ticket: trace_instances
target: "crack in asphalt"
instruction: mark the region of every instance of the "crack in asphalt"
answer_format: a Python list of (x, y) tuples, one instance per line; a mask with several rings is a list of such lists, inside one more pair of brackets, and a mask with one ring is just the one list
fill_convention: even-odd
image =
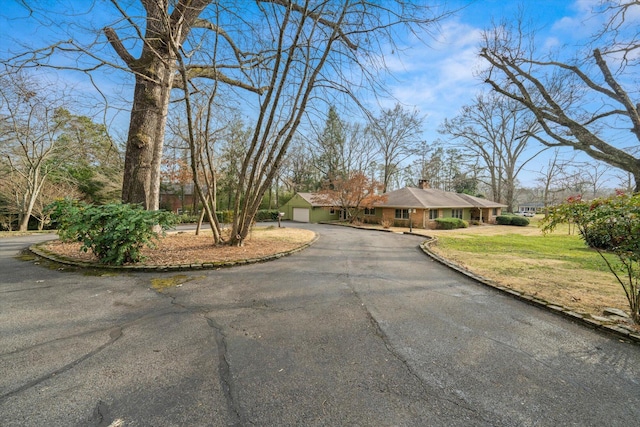
[(105, 343), (91, 351), (58, 369), (26, 383), (19, 387), (0, 396), (0, 401), (2, 401), (33, 387), (45, 381), (72, 369), (79, 364), (91, 357), (100, 352), (114, 343), (122, 336), (123, 330), (121, 326), (111, 327), (109, 333), (109, 340)]
[(85, 331), (75, 334), (57, 338), (50, 340), (38, 343), (27, 347), (23, 347), (15, 350), (0, 354), (0, 358), (13, 355), (43, 347), (50, 345), (50, 344), (75, 338), (79, 338), (108, 330), (113, 327), (109, 327), (107, 328), (103, 328), (93, 329)]
[(208, 324), (215, 332), (215, 336), (218, 353), (218, 367), (222, 390), (224, 394), (227, 405), (227, 409), (235, 416), (234, 426), (240, 426), (247, 425), (235, 400), (233, 390), (234, 384), (232, 378), (230, 364), (227, 357), (227, 348), (226, 335), (223, 330), (223, 327), (212, 318), (205, 315), (204, 316)]
[(109, 422), (107, 417), (108, 411), (108, 407), (106, 403), (99, 399), (92, 414), (87, 421), (93, 425), (97, 427), (108, 426)]
[[(462, 401), (446, 397), (436, 393), (429, 393), (430, 388), (419, 374), (411, 365), (407, 359), (395, 348), (390, 339), (377, 320), (371, 312), (360, 294), (355, 288), (352, 283), (350, 272), (349, 263), (347, 259), (345, 269), (347, 273), (342, 273), (343, 278), (347, 277), (347, 285), (354, 296), (358, 301), (361, 309), (374, 329), (376, 335), (380, 337), (388, 352), (403, 365), (408, 373), (417, 380), (426, 395), (442, 401), (448, 402), (460, 408), (473, 414), (481, 420), (490, 425), (497, 420), (487, 418), (476, 409), (467, 405)], [(425, 396), (419, 398), (427, 403), (428, 399)]]
[(177, 297), (165, 292), (155, 292), (170, 299), (170, 303), (175, 306), (185, 310), (188, 312), (197, 314), (203, 317), (206, 321), (209, 327), (214, 330), (214, 337), (216, 342), (218, 363), (218, 369), (220, 380), (220, 384), (225, 400), (228, 411), (234, 419), (230, 425), (240, 427), (246, 425), (248, 421), (244, 419), (240, 409), (234, 397), (234, 385), (231, 372), (231, 367), (228, 359), (227, 338), (223, 326), (219, 324), (211, 317), (207, 315), (208, 311), (204, 307), (196, 306), (187, 306), (176, 301)]
[[(354, 296), (361, 302), (360, 306), (368, 320), (374, 329), (376, 335), (379, 336), (388, 352), (403, 365), (408, 373), (417, 380), (424, 392), (428, 395), (435, 398), (449, 402), (459, 407), (477, 415), (477, 410), (471, 407), (465, 405), (461, 402), (438, 395), (434, 393), (429, 393), (429, 388), (423, 379), (409, 363), (407, 359), (394, 347), (389, 338), (382, 328), (379, 323), (362, 300), (358, 292), (352, 289)], [(421, 397), (421, 400), (427, 401), (426, 397)]]
[(65, 365), (60, 368), (32, 380), (15, 389), (8, 392), (0, 396), (0, 402), (31, 388), (41, 383), (72, 369), (81, 363), (99, 353), (114, 344), (123, 335), (124, 329), (140, 321), (158, 316), (162, 316), (168, 314), (164, 311), (156, 313), (146, 313), (122, 324), (102, 329), (96, 329), (65, 337), (60, 338), (42, 343), (26, 348), (3, 354), (2, 357), (24, 351), (39, 347), (58, 341), (104, 331), (109, 331), (109, 340), (103, 344), (89, 352)]

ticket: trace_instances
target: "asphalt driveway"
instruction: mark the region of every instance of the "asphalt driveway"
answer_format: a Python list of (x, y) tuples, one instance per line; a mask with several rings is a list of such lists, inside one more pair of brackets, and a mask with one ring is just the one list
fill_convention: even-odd
[(48, 263), (16, 259), (15, 255), (37, 237), (0, 239), (0, 425), (5, 426), (295, 426), (479, 426), (635, 425), (640, 417), (640, 346), (625, 343), (503, 295), (478, 284), (430, 260), (418, 248), (420, 237), (308, 224), (321, 238), (307, 250), (272, 262), (218, 270), (167, 274), (185, 283), (160, 293), (149, 288), (152, 280), (168, 273), (107, 274), (53, 269)]

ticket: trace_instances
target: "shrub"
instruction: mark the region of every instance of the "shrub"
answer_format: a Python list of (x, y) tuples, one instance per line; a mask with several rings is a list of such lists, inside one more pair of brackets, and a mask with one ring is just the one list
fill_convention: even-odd
[(217, 218), (220, 223), (228, 224), (233, 222), (233, 211), (231, 210), (225, 210), (223, 211), (217, 211), (216, 214)]
[(515, 218), (515, 216), (509, 215), (501, 215), (496, 217), (496, 223), (500, 225), (511, 225), (512, 222), (512, 218)]
[[(596, 249), (612, 274), (623, 288), (631, 311), (631, 318), (640, 325), (640, 194), (628, 195), (620, 192), (615, 196), (603, 199), (596, 199), (590, 202), (583, 201), (581, 196), (571, 197), (563, 204), (553, 207), (545, 220), (543, 230), (545, 232), (553, 231), (558, 224), (569, 222), (577, 226), (585, 243)], [(609, 260), (604, 254), (605, 249), (617, 258), (617, 262)]]
[(199, 219), (199, 215), (187, 213), (183, 213), (179, 215), (176, 215), (177, 223), (182, 224), (196, 223)]
[(392, 226), (393, 222), (392, 220), (386, 219), (380, 219), (379, 223), (384, 229), (388, 229)]
[(456, 218), (438, 218), (434, 220), (436, 224), (436, 229), (440, 229), (447, 230), (461, 228), (468, 228), (468, 223), (462, 219)]
[(615, 248), (615, 244), (613, 243), (612, 238), (608, 230), (599, 229), (594, 227), (592, 228), (583, 227), (580, 231), (583, 239), (588, 246), (592, 248), (604, 250), (612, 250)]
[(278, 217), (279, 211), (275, 209), (262, 209), (257, 211), (255, 219), (256, 222), (265, 221), (277, 221)]
[(51, 216), (57, 224), (60, 238), (64, 241), (78, 241), (82, 243), (81, 249), (85, 252), (90, 249), (102, 264), (115, 265), (138, 262), (142, 260), (141, 250), (142, 246), (154, 247), (153, 239), (157, 239), (159, 234), (153, 230), (156, 225), (160, 226), (163, 233), (178, 222), (176, 216), (169, 212), (161, 211), (146, 211), (140, 205), (124, 204), (110, 204), (98, 206), (67, 200), (60, 200), (50, 205), (47, 209), (51, 212)]
[(511, 222), (510, 224), (514, 226), (526, 226), (530, 224), (530, 222), (528, 218), (519, 216), (514, 216), (511, 218)]

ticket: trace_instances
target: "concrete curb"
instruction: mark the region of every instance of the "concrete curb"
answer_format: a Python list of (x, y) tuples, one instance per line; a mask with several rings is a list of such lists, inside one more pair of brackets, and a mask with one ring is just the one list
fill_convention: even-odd
[(29, 251), (38, 256), (60, 264), (82, 268), (129, 272), (169, 272), (218, 269), (265, 262), (281, 258), (303, 250), (315, 243), (318, 239), (317, 233), (312, 240), (294, 249), (269, 255), (263, 257), (230, 261), (167, 265), (162, 266), (144, 265), (137, 265), (113, 266), (75, 260), (71, 258), (60, 256), (44, 248), (45, 245), (58, 239), (54, 239), (36, 244), (29, 247)]
[[(586, 313), (575, 312), (568, 308), (503, 286), (496, 283), (440, 256), (431, 251), (430, 246), (438, 241), (436, 237), (427, 237), (429, 239), (420, 244), (421, 250), (427, 255), (436, 261), (474, 280), (479, 283), (497, 290), (511, 297), (562, 316), (593, 329), (599, 330), (619, 337), (623, 339), (636, 344), (640, 344), (640, 333), (635, 332), (615, 324), (608, 324), (592, 318)], [(418, 235), (424, 237), (424, 235)]]

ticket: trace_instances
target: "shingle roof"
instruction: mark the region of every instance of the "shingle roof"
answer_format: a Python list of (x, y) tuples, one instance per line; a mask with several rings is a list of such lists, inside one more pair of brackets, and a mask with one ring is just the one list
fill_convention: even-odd
[[(317, 196), (318, 195), (314, 193), (302, 192), (298, 192), (297, 194), (310, 204), (313, 207), (323, 207), (334, 206), (326, 202), (318, 202)], [(335, 205), (336, 206), (340, 205), (339, 204), (339, 203)]]
[(447, 192), (435, 189), (423, 189), (408, 187), (386, 193), (388, 200), (384, 203), (376, 204), (375, 207), (416, 208), (422, 209), (431, 208), (469, 208), (473, 207), (480, 208), (493, 208), (506, 207), (506, 205), (498, 203), (488, 200), (460, 193)]

